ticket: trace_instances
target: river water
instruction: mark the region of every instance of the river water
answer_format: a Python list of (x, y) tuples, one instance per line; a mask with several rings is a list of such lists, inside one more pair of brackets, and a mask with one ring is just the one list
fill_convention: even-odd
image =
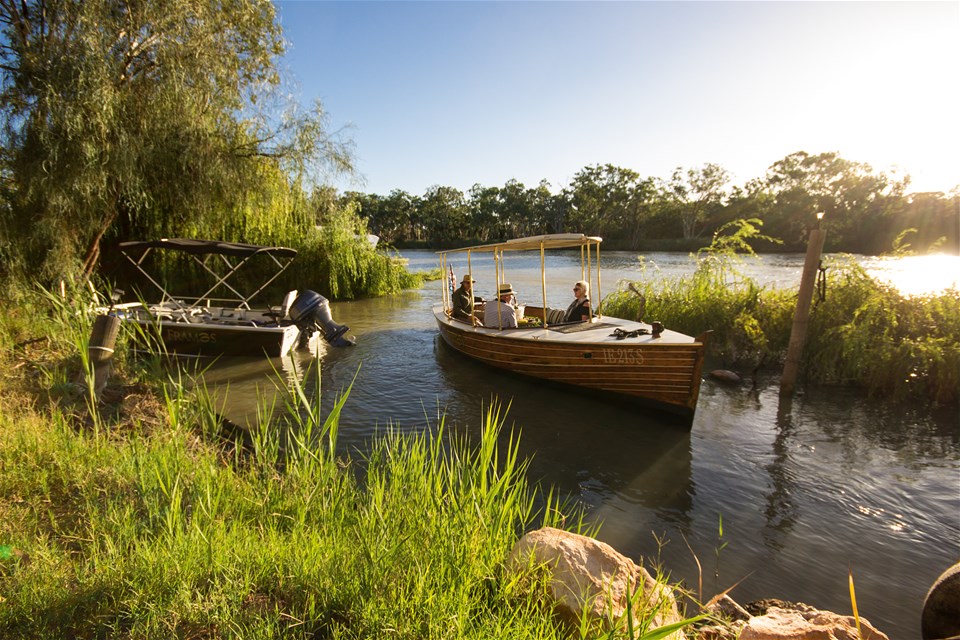
[[(440, 298), (438, 281), (391, 297), (331, 304), (334, 320), (349, 326), (357, 346), (343, 349), (321, 348), (316, 361), (301, 352), (293, 360), (221, 359), (205, 374), (221, 400), (227, 417), (240, 424), (256, 420), (258, 398), (275, 395), (276, 380), (300, 375), (315, 361), (322, 371), (319, 395), (314, 375), (306, 377), (308, 390), (328, 411), (336, 395), (354, 383), (340, 421), (339, 448), (356, 459), (376, 434), (388, 428), (410, 431), (435, 430), (441, 419), (458, 432), (478, 433), (485, 410), (495, 398), (509, 405), (506, 424), (520, 434), (520, 455), (530, 458), (529, 479), (553, 487), (584, 510), (589, 521), (602, 523), (597, 537), (635, 560), (660, 564), (669, 575), (706, 599), (737, 584), (729, 594), (740, 603), (776, 597), (850, 615), (848, 571), (853, 571), (859, 613), (892, 638), (920, 638), (920, 615), (926, 593), (939, 574), (960, 559), (960, 418), (957, 408), (894, 405), (847, 390), (805, 388), (790, 401), (780, 400), (776, 374), (734, 388), (704, 379), (695, 420), (689, 431), (651, 412), (612, 404), (489, 369), (453, 352), (440, 340), (430, 308)], [(958, 285), (960, 257), (891, 259), (858, 258), (869, 271), (911, 294)], [(693, 273), (693, 261), (685, 254), (649, 254), (643, 270), (634, 253), (603, 253), (601, 295), (614, 290), (619, 279), (670, 278)], [(803, 255), (776, 255), (747, 261), (739, 268), (765, 285), (797, 286), (802, 268)], [(542, 292), (538, 258), (509, 258), (506, 276), (524, 299), (538, 305)], [(560, 255), (547, 262), (557, 292), (547, 297), (550, 306), (566, 306), (571, 283), (580, 277), (579, 257)], [(471, 263), (479, 294), (491, 297), (495, 273), (475, 258)], [(413, 271), (439, 266), (433, 252), (412, 251), (403, 253)], [(458, 280), (466, 268), (464, 255), (453, 266)]]

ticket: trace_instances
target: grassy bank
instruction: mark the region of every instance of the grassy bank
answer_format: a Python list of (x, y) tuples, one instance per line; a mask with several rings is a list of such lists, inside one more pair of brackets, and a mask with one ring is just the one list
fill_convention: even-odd
[(84, 379), (83, 353), (91, 321), (53, 295), (32, 299), (32, 314), (0, 314), (3, 377), (0, 382), (0, 635), (18, 638), (276, 638), (560, 638), (570, 633), (551, 613), (539, 575), (506, 575), (502, 563), (523, 531), (540, 525), (579, 530), (582, 523), (544, 491), (529, 485), (512, 437), (504, 447), (500, 407), (488, 408), (479, 440), (469, 443), (439, 425), (431, 435), (383, 434), (360, 462), (335, 457), (339, 407), (322, 416), (295, 386), (264, 427), (241, 440), (226, 439), (208, 397), (157, 366), (159, 362), (128, 360), (119, 344), (116, 376), (97, 406)]
[[(851, 260), (828, 265), (823, 299), (815, 298), (800, 371), (806, 383), (860, 386), (872, 394), (902, 399), (915, 398), (949, 404), (960, 401), (960, 292), (954, 290), (935, 295), (908, 297), (874, 279)], [(623, 284), (603, 302), (604, 313), (619, 317), (662, 321), (668, 327), (693, 335), (712, 328), (710, 352), (732, 367), (748, 372), (760, 366), (780, 366), (786, 354), (796, 303), (796, 290), (763, 287), (739, 272), (737, 258), (729, 254), (700, 254), (694, 275), (666, 281), (653, 278)]]

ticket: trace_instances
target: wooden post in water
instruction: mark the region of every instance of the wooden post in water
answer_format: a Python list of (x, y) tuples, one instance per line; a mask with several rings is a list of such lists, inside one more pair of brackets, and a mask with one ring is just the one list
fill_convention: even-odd
[(808, 242), (808, 246), (804, 264), (796, 308), (781, 381), (780, 395), (792, 395), (794, 390), (800, 361), (808, 329), (810, 307), (818, 269), (825, 238), (825, 230), (821, 229), (820, 223), (824, 214), (821, 212), (817, 214), (817, 227), (811, 231)]

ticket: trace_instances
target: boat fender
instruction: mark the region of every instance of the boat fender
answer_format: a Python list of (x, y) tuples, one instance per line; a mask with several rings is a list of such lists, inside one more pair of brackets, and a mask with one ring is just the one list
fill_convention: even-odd
[(309, 290), (304, 290), (294, 301), (290, 307), (289, 312), (290, 317), (302, 331), (310, 330), (317, 328), (321, 331), (325, 340), (333, 346), (351, 346), (355, 345), (355, 338), (344, 336), (350, 327), (336, 323), (331, 316), (328, 300), (316, 292)]

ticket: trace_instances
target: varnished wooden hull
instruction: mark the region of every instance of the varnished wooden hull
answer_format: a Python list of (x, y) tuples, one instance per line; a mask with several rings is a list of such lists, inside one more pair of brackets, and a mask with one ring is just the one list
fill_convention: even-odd
[(448, 318), (438, 306), (434, 311), (442, 338), (452, 348), (483, 363), (513, 372), (553, 382), (616, 395), (692, 420), (698, 400), (705, 349), (704, 341), (667, 330), (657, 339), (648, 334), (618, 339), (614, 334), (616, 329), (627, 331), (645, 328), (649, 331), (649, 325), (612, 318), (601, 318), (587, 326), (499, 330), (473, 326)]

